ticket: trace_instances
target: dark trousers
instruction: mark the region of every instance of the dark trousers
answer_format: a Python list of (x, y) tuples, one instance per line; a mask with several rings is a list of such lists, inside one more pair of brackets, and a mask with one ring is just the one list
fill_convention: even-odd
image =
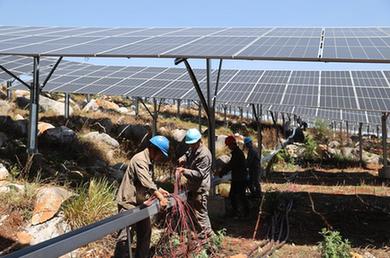
[(188, 203), (191, 207), (193, 210), (193, 217), (192, 219), (195, 225), (197, 232), (201, 238), (206, 238), (210, 237), (213, 233), (211, 226), (210, 220), (208, 215), (207, 200), (208, 196), (208, 192), (203, 193), (199, 193), (189, 192), (188, 195)]
[[(150, 248), (151, 234), (152, 230), (150, 217), (135, 224), (135, 228), (137, 240), (136, 247), (135, 258), (146, 258), (150, 257)], [(114, 255), (115, 258), (128, 258), (129, 256), (128, 249), (129, 251), (127, 236), (126, 227), (118, 232), (117, 241), (115, 250)], [(124, 207), (118, 206), (119, 212), (125, 211), (126, 209)]]
[(249, 212), (249, 207), (248, 202), (246, 198), (245, 193), (247, 187), (247, 183), (244, 181), (232, 181), (231, 186), (230, 192), (229, 196), (233, 210), (234, 215), (239, 215), (244, 216), (248, 214)]
[(250, 170), (249, 173), (249, 181), (248, 186), (250, 191), (252, 195), (256, 195), (257, 196), (261, 194), (261, 190), (259, 178), (259, 171), (257, 170)]

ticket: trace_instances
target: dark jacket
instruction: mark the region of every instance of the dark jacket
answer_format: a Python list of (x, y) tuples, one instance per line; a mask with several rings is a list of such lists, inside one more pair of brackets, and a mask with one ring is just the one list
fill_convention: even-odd
[(246, 162), (245, 156), (242, 150), (237, 146), (233, 149), (231, 153), (231, 158), (228, 164), (227, 165), (226, 170), (229, 171), (229, 169), (232, 173), (232, 182), (242, 182), (246, 181), (247, 177)]

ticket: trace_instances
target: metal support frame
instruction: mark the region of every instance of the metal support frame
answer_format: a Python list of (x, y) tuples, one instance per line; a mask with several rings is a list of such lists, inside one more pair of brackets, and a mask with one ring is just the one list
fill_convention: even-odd
[[(33, 81), (30, 85), (21, 79), (16, 75), (4, 67), (5, 66), (0, 65), (0, 69), (7, 73), (16, 80), (25, 86), (30, 90), (30, 102), (29, 109), (30, 107), (29, 120), (28, 138), (27, 145), (27, 151), (30, 155), (38, 152), (37, 142), (37, 138), (39, 111), (39, 96), (42, 90), (48, 82), (63, 58), (62, 56), (58, 59), (56, 63), (51, 70), (42, 85), (39, 81), (40, 65), (40, 56), (33, 56)], [(8, 88), (8, 82), (7, 85)]]
[[(257, 136), (258, 146), (259, 158), (261, 162), (262, 156), (262, 124), (261, 126), (262, 118), (262, 105), (257, 104), (255, 108), (255, 106), (256, 105), (252, 104), (252, 111), (255, 118), (256, 123), (257, 127)], [(262, 167), (260, 163), (260, 170), (259, 172), (261, 176), (263, 173)]]
[(382, 115), (382, 120), (381, 118), (382, 124), (382, 138), (383, 156), (383, 160), (382, 177), (386, 178), (390, 178), (390, 171), (388, 166), (387, 155), (388, 157), (387, 150), (387, 119), (389, 115), (389, 113), (385, 113), (385, 111)]
[(224, 118), (224, 123), (226, 127), (227, 125), (227, 106), (225, 105), (223, 106)]
[(144, 101), (140, 98), (139, 99), (139, 100), (144, 107), (152, 118), (152, 134), (154, 137), (157, 133), (157, 125), (158, 115), (160, 111), (161, 105), (163, 100), (161, 98), (159, 102), (157, 102), (157, 101), (154, 97), (153, 100), (153, 110), (151, 111), (146, 105)]
[(363, 146), (362, 135), (362, 131), (363, 123), (360, 122), (359, 125), (359, 132), (358, 130), (359, 138), (359, 160), (360, 166), (363, 166)]
[(177, 100), (177, 117), (180, 117), (180, 112), (181, 100)]
[[(140, 221), (159, 213), (160, 209), (159, 203), (156, 199), (149, 207), (140, 206), (133, 209), (122, 212), (110, 217), (86, 226), (48, 240), (32, 246), (30, 246), (14, 252), (4, 257), (5, 258), (30, 258), (41, 257), (50, 258), (59, 257), (87, 244), (101, 239), (107, 235), (111, 234), (129, 226), (133, 225)], [(167, 208), (171, 208), (176, 201), (170, 197)], [(184, 201), (186, 198), (186, 194), (181, 192), (180, 196)]]
[(346, 132), (347, 142), (348, 144), (349, 132), (349, 124), (347, 120), (346, 123)]
[(64, 115), (65, 119), (68, 119), (69, 118), (69, 114), (70, 100), (70, 95), (69, 93), (65, 93), (64, 100)]
[(30, 102), (29, 109), (30, 107), (29, 119), (28, 142), (28, 146), (27, 150), (30, 155), (34, 154), (38, 152), (37, 143), (38, 122), (39, 104), (39, 97), (41, 90), (39, 81), (40, 61), (40, 57), (38, 56), (33, 58), (33, 81), (30, 87)]
[(12, 81), (7, 81), (6, 88), (6, 94), (7, 100), (11, 100), (12, 96), (12, 91), (10, 89), (12, 86)]
[(200, 104), (201, 103), (206, 113), (208, 120), (208, 146), (211, 152), (213, 160), (212, 165), (214, 171), (215, 165), (216, 156), (215, 147), (215, 110), (216, 96), (218, 89), (220, 74), (222, 67), (222, 59), (220, 59), (219, 67), (216, 84), (214, 91), (214, 95), (211, 91), (211, 59), (206, 59), (206, 94), (207, 100), (205, 97), (190, 64), (189, 63), (186, 58), (176, 58), (175, 61), (175, 65), (177, 65), (184, 61), (185, 66), (200, 100)]
[(199, 132), (202, 132), (202, 106), (199, 102), (198, 104), (198, 120)]

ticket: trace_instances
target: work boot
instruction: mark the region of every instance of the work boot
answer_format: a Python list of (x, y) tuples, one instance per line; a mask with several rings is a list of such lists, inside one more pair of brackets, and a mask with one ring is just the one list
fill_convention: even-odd
[(118, 242), (117, 242), (114, 253), (114, 258), (129, 258), (128, 245), (127, 241), (120, 241)]

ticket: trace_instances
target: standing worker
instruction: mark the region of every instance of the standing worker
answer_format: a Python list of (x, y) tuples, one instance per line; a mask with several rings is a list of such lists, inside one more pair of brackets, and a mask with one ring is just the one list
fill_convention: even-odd
[(245, 137), (244, 140), (244, 144), (248, 151), (248, 153), (246, 161), (246, 166), (248, 170), (249, 174), (249, 182), (248, 186), (252, 196), (255, 197), (260, 197), (261, 195), (261, 189), (259, 180), (260, 166), (260, 159), (258, 151), (253, 147), (253, 142), (251, 138), (249, 137)]
[(198, 129), (193, 128), (188, 130), (185, 137), (185, 143), (190, 146), (188, 150), (179, 160), (179, 166), (176, 170), (176, 172), (182, 174), (187, 179), (188, 191), (188, 196), (187, 200), (194, 212), (195, 221), (194, 222), (200, 238), (206, 239), (213, 235), (213, 232), (208, 214), (207, 203), (207, 199), (209, 194), (211, 182), (211, 176), (212, 156), (210, 150), (201, 142), (201, 134)]
[[(139, 205), (141, 205), (153, 195), (159, 200), (161, 207), (165, 207), (169, 201), (165, 197), (169, 193), (162, 189), (158, 189), (152, 178), (152, 164), (163, 160), (168, 157), (169, 146), (169, 142), (167, 138), (163, 136), (155, 136), (150, 139), (149, 146), (144, 150), (133, 156), (129, 163), (118, 191), (117, 198), (119, 212), (125, 211), (134, 208)], [(135, 226), (137, 240), (135, 258), (145, 258), (150, 256), (151, 226), (150, 218), (145, 219), (136, 223)], [(128, 253), (129, 249), (127, 238), (126, 228), (119, 231), (115, 250), (114, 257), (129, 257)]]
[(242, 217), (240, 218), (246, 217), (249, 213), (249, 206), (247, 202), (245, 194), (247, 186), (247, 174), (245, 156), (243, 152), (239, 147), (234, 136), (228, 136), (225, 140), (225, 144), (231, 151), (231, 158), (229, 162), (224, 169), (224, 171), (231, 171), (232, 175), (231, 187), (229, 195), (233, 211), (233, 216), (237, 218)]

